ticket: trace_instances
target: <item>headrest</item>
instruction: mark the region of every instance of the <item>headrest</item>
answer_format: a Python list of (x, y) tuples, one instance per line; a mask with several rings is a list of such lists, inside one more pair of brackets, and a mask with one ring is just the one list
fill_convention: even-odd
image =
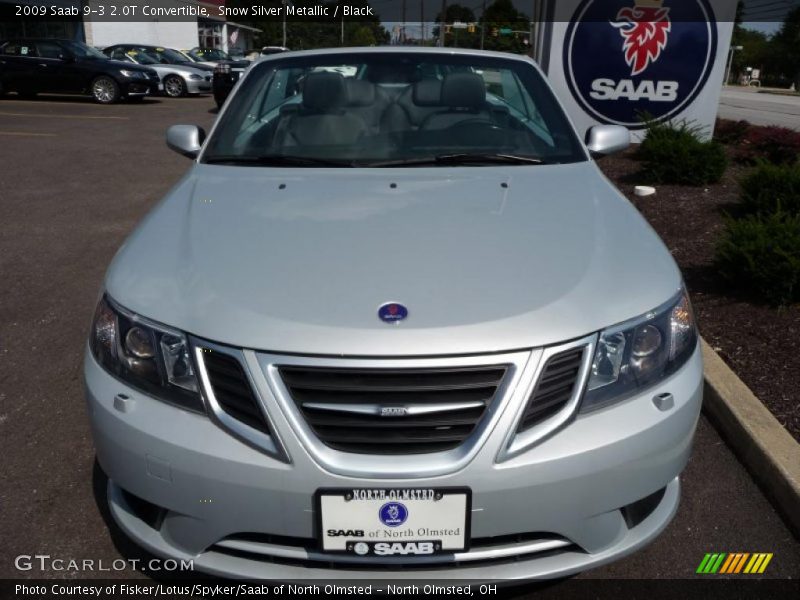
[(462, 72), (460, 73), (452, 73), (446, 76), (442, 84), (441, 99), (441, 103), (446, 106), (453, 108), (462, 108), (475, 109), (482, 108), (486, 102), (486, 91), (483, 79), (480, 75), (473, 73)]
[(442, 83), (436, 79), (424, 79), (414, 84), (413, 91), (413, 101), (416, 106), (439, 106), (441, 103), (441, 97)]
[(302, 102), (304, 107), (315, 110), (324, 110), (343, 106), (347, 103), (348, 95), (344, 77), (340, 73), (324, 71), (309, 73), (303, 85), (303, 95)]
[(348, 96), (348, 105), (354, 107), (363, 107), (374, 105), (376, 94), (375, 85), (368, 81), (349, 78), (346, 81)]

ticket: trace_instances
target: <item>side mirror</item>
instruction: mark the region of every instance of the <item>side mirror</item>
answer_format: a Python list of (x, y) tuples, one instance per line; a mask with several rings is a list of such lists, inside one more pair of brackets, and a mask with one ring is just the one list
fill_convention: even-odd
[(174, 125), (168, 128), (166, 135), (166, 143), (169, 148), (178, 153), (193, 159), (197, 157), (206, 134), (202, 128), (194, 125)]
[(621, 151), (627, 148), (631, 142), (630, 132), (626, 127), (617, 125), (601, 125), (592, 127), (587, 131), (586, 138), (586, 145), (588, 149), (593, 156), (603, 156), (613, 154)]

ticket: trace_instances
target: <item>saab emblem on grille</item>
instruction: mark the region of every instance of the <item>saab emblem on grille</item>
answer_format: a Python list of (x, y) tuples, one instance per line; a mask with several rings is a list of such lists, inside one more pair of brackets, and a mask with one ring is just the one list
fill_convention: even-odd
[(405, 416), (408, 412), (407, 408), (403, 407), (381, 407), (380, 414), (381, 417), (396, 417)]
[(387, 323), (394, 323), (396, 324), (408, 317), (408, 310), (404, 305), (394, 302), (389, 302), (380, 306), (378, 310), (378, 315), (381, 320)]

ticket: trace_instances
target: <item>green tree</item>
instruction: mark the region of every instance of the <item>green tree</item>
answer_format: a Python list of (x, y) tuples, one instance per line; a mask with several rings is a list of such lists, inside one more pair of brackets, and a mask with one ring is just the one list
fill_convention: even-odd
[[(329, 18), (325, 20), (304, 20), (292, 19), (287, 22), (287, 46), (294, 50), (334, 47), (342, 45), (342, 23), (340, 19), (334, 20)], [(390, 35), (380, 23), (380, 16), (376, 13), (371, 17), (348, 18), (344, 23), (344, 45), (374, 45), (388, 43)], [(283, 19), (276, 17), (237, 17), (237, 21), (263, 30), (255, 36), (255, 47), (267, 45), (280, 45), (283, 37)], [(346, 4), (352, 6), (370, 6), (369, 0), (323, 0), (327, 5)], [(253, 5), (252, 0), (227, 0), (226, 5), (230, 7), (237, 6), (248, 7)], [(291, 4), (298, 7), (305, 6), (313, 6), (319, 4), (320, 0), (291, 0)], [(281, 0), (261, 0), (259, 4), (268, 7), (281, 7)]]
[[(481, 20), (482, 25), (486, 27), (485, 48), (491, 50), (495, 50), (523, 54), (529, 52), (529, 47), (524, 43), (524, 39), (529, 37), (525, 34), (499, 35), (499, 29), (505, 28), (517, 31), (529, 32), (530, 26), (530, 21), (526, 15), (516, 10), (511, 0), (495, 0), (487, 9)], [(496, 37), (492, 35), (492, 31), (496, 29), (498, 33)]]
[(794, 9), (789, 13), (780, 30), (774, 37), (772, 41), (775, 47), (777, 61), (783, 73), (793, 81), (796, 90), (800, 91), (800, 7)]
[(743, 49), (734, 53), (732, 71), (735, 80), (748, 67), (760, 69), (762, 73), (770, 71), (774, 73), (777, 69), (774, 46), (767, 35), (758, 31), (737, 27), (734, 32), (732, 46), (741, 46)]
[[(475, 33), (470, 33), (465, 29), (461, 29), (449, 28), (445, 38), (445, 45), (449, 47), (464, 47), (471, 48), (478, 47), (479, 39)], [(476, 17), (472, 9), (458, 4), (448, 4), (445, 14), (445, 23), (452, 24), (456, 22), (467, 23), (471, 23), (476, 22)], [(435, 20), (437, 24), (433, 29), (433, 35), (438, 38), (439, 34), (440, 24), (442, 20), (442, 14), (440, 10), (436, 15)]]

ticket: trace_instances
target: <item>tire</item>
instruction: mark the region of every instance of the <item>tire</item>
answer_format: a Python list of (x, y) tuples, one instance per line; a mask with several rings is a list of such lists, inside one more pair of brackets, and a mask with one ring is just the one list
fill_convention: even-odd
[(114, 79), (106, 75), (100, 75), (93, 80), (90, 87), (90, 92), (96, 103), (105, 104), (112, 104), (118, 101), (121, 94), (120, 87)]
[(169, 75), (163, 80), (164, 91), (165, 95), (174, 98), (185, 96), (187, 93), (186, 85), (182, 78), (176, 75)]

